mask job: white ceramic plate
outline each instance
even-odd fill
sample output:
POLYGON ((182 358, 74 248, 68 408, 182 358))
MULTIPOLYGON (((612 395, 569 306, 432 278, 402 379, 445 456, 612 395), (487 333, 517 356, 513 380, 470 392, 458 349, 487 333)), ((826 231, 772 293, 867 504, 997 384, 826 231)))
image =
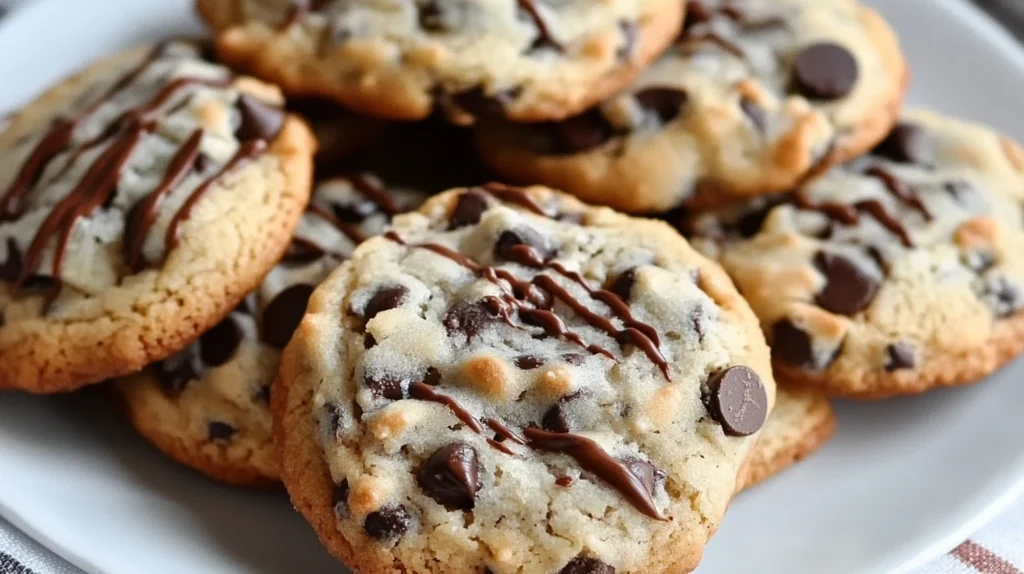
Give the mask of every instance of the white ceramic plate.
MULTIPOLYGON (((1020 361, 979 386, 876 404, 842 404, 837 438, 820 455, 738 499, 708 551, 700 573, 857 573, 906 571, 952 548, 1024 489, 1024 452, 1018 424, 1024 399, 1024 361, 1020 361)), ((320 549, 312 533, 280 493, 254 493, 227 489, 168 462, 133 435, 96 391, 47 399, 9 394, 0 397, 0 515, 86 571, 114 573, 247 572, 338 572, 338 565, 320 549)), ((961 0, 875 0, 900 33, 914 70, 913 101, 987 122, 1024 141, 1024 114, 1020 114, 1020 95, 1024 93, 1024 53, 1009 36, 961 0)), ((0 24, 0 111, 14 108, 53 81, 94 58, 131 44, 178 33, 200 32, 187 0, 36 0, 0 24)))

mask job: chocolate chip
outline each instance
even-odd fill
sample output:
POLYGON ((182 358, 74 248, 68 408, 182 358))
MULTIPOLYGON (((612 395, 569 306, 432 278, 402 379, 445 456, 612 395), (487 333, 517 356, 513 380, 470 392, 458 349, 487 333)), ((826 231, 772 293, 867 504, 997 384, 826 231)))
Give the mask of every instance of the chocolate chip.
POLYGON ((211 367, 223 365, 235 354, 243 338, 242 329, 232 317, 229 316, 200 337, 201 356, 204 363, 211 367))
POLYGON ((418 485, 439 503, 452 508, 467 509, 473 508, 476 495, 480 488, 478 454, 473 447, 465 443, 457 442, 446 446, 433 453, 420 468, 417 474, 418 485))
POLYGON ((200 174, 206 173, 213 164, 213 160, 209 156, 204 153, 198 153, 193 164, 193 170, 200 174))
POLYGON ((622 461, 626 466, 644 485, 648 492, 653 495, 658 484, 662 483, 667 477, 667 473, 655 466, 651 463, 638 458, 627 458, 622 461))
POLYGON ((494 322, 497 317, 483 301, 472 302, 464 301, 455 305, 447 312, 443 321, 449 336, 459 333, 465 334, 467 342, 494 322))
POLYGON ((751 99, 744 96, 740 100, 739 105, 743 113, 751 122, 760 134, 765 134, 767 129, 767 119, 763 108, 758 103, 751 99))
POLYGON ((409 292, 407 287, 400 285, 394 286, 386 286, 379 289, 374 293, 368 302, 361 316, 367 320, 373 319, 381 312, 397 308, 403 304, 409 292))
POLYGON ((768 409, 768 400, 762 381, 755 371, 745 366, 733 366, 713 376, 708 382, 708 394, 705 398, 709 413, 720 424, 727 435, 734 436, 748 436, 758 431, 763 425, 767 417, 768 409))
POLYGON ((231 439, 236 433, 236 429, 226 423, 214 421, 208 424, 208 436, 211 441, 226 441, 231 439))
POLYGON ((583 364, 586 358, 584 355, 576 353, 570 353, 562 355, 562 359, 568 363, 575 366, 579 366, 583 364))
POLYGON ((254 97, 243 93, 237 100, 236 107, 241 116, 241 122, 235 133, 236 137, 242 141, 262 140, 269 141, 275 138, 283 126, 285 118, 285 112, 254 97))
POLYGON ((478 86, 463 92, 450 95, 450 99, 455 106, 468 113, 480 117, 505 117, 506 107, 514 102, 521 92, 521 88, 517 88, 502 90, 491 95, 487 94, 482 86, 478 86))
POLYGON ((906 342, 900 341, 888 345, 886 348, 887 361, 885 365, 885 370, 889 372, 906 369, 913 369, 916 365, 916 360, 914 347, 906 342))
POLYGON ((446 29, 442 13, 437 1, 435 0, 425 3, 419 7, 419 14, 418 18, 420 27, 425 30, 431 32, 440 32, 446 29))
POLYGON ((374 337, 371 333, 366 333, 364 336, 364 349, 369 349, 375 346, 377 343, 374 337))
POLYGON ((815 362, 813 346, 809 334, 798 327, 788 319, 782 319, 774 324, 771 348, 773 358, 784 363, 801 366, 813 366, 815 362))
POLYGON ((332 495, 332 507, 337 517, 346 514, 349 494, 350 490, 349 484, 347 478, 342 480, 342 482, 335 485, 332 495))
POLYGON ((314 287, 307 284, 297 284, 286 289, 275 296, 262 312, 261 339, 264 343, 281 350, 287 345, 303 317, 314 287))
POLYGON ((644 89, 633 96, 641 107, 655 114, 662 125, 669 123, 680 114, 688 99, 687 93, 681 89, 666 87, 655 87, 644 89))
POLYGON ((10 237, 7 240, 7 258, 0 267, 0 279, 14 284, 19 278, 22 271, 22 254, 14 238, 10 237))
POLYGON ((282 258, 282 263, 298 266, 306 265, 319 259, 326 253, 323 249, 314 243, 300 238, 294 238, 289 245, 285 254, 282 258))
POLYGON ((396 538, 407 532, 411 526, 412 520, 403 506, 390 506, 369 514, 366 518, 364 524, 364 529, 370 537, 379 540, 388 540, 396 538))
POLYGON ((554 432, 566 433, 570 432, 569 424, 563 407, 561 403, 555 403, 545 414, 542 420, 542 428, 549 431, 554 432))
POLYGON ((893 129, 872 151, 872 155, 885 158, 898 163, 930 164, 932 160, 931 143, 924 129, 916 125, 908 123, 899 123, 893 129))
POLYGON ((515 358, 514 362, 518 369, 529 370, 542 366, 545 361, 543 359, 533 355, 522 355, 515 358))
POLYGON ((622 43, 619 47, 616 53, 616 57, 621 60, 630 61, 633 57, 637 36, 637 26, 632 22, 623 20, 619 22, 619 27, 622 37, 622 43))
POLYGON ((401 400, 407 397, 407 388, 408 380, 388 372, 364 376, 363 384, 372 392, 374 396, 391 400, 401 400))
POLYGON ((853 315, 865 309, 870 305, 878 291, 879 285, 877 280, 864 272, 857 264, 842 255, 832 254, 822 251, 815 256, 814 265, 826 276, 826 284, 816 298, 816 303, 825 310, 842 315, 853 315))
POLYGON ((581 556, 577 556, 559 571, 559 574, 615 574, 615 568, 594 558, 581 556))
POLYGON ((539 268, 543 267, 546 261, 552 257, 553 251, 544 236, 532 228, 525 226, 519 226, 512 230, 507 230, 501 233, 495 245, 495 254, 499 257, 528 267, 539 268))
POLYGON ((553 152, 561 154, 576 154, 599 146, 611 139, 614 134, 613 127, 599 110, 595 108, 581 114, 560 122, 549 124, 547 128, 553 141, 553 152))
POLYGON ((440 372, 434 367, 429 367, 426 372, 422 380, 423 383, 432 386, 436 386, 440 384, 442 377, 440 372))
POLYGON ((1001 276, 986 277, 982 287, 983 291, 982 295, 985 302, 990 307, 997 318, 1006 318, 1016 313, 1022 305, 1020 289, 1008 278, 1001 276))
POLYGON ((836 100, 849 94, 855 86, 859 75, 859 69, 857 61, 847 49, 835 43, 827 42, 819 42, 806 47, 799 53, 794 62, 793 71, 794 86, 797 91, 808 98, 820 100, 836 100))
POLYGON ((470 190, 460 194, 449 218, 449 229, 456 229, 462 227, 479 223, 482 215, 488 208, 488 200, 486 195, 480 191, 470 190))
POLYGON ((636 279, 636 268, 630 268, 617 276, 606 289, 625 301, 629 301, 632 289, 636 279))
POLYGON ((202 371, 202 367, 199 363, 198 350, 196 346, 192 345, 184 350, 162 361, 155 363, 153 367, 159 384, 165 395, 171 398, 178 397, 191 381, 198 379, 202 371))

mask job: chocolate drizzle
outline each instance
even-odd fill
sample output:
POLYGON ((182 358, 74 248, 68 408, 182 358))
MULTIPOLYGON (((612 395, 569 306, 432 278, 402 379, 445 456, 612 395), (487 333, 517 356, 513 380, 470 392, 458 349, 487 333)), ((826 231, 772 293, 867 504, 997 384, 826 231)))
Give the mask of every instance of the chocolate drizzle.
POLYGON ((845 225, 853 225, 859 222, 861 212, 865 212, 877 220, 881 225, 900 238, 903 245, 909 248, 913 247, 913 242, 903 224, 888 212, 883 204, 876 200, 867 200, 858 202, 852 205, 834 202, 814 203, 802 193, 798 192, 793 194, 792 201, 797 208, 810 211, 816 211, 825 215, 832 220, 845 225))
POLYGON ((499 183, 493 182, 484 185, 483 190, 503 202, 510 203, 520 206, 538 215, 546 217, 552 217, 539 205, 521 188, 499 183))
POLYGON ((652 518, 663 521, 668 519, 657 509, 650 492, 639 477, 624 463, 613 458, 591 439, 576 434, 550 432, 534 427, 527 427, 523 431, 532 448, 555 451, 569 455, 578 462, 583 469, 593 473, 624 495, 640 512, 652 518))
MULTIPOLYGON (((409 385, 409 395, 414 399, 446 405, 458 419, 477 434, 481 434, 485 431, 480 421, 452 397, 437 392, 431 386, 421 382, 414 382, 409 385)), ((506 446, 495 440, 487 439, 488 445, 508 455, 514 455, 513 451, 506 446)), ((506 429, 510 435, 515 436, 510 430, 506 429)), ((493 421, 488 421, 489 426, 493 421)))
POLYGON ((329 211, 320 206, 314 202, 310 202, 306 211, 323 219, 345 235, 354 243, 358 244, 362 242, 367 238, 365 234, 355 226, 342 221, 329 211))
POLYGON ((534 50, 546 47, 550 47, 558 51, 564 51, 564 46, 553 37, 534 0, 517 0, 519 7, 530 17, 538 31, 539 35, 532 45, 530 50, 534 50))
POLYGON ((929 210, 924 204, 920 196, 914 188, 900 180, 893 174, 881 167, 876 166, 869 169, 865 172, 865 175, 879 179, 891 194, 904 204, 919 211, 924 216, 927 221, 931 221, 933 217, 929 210))

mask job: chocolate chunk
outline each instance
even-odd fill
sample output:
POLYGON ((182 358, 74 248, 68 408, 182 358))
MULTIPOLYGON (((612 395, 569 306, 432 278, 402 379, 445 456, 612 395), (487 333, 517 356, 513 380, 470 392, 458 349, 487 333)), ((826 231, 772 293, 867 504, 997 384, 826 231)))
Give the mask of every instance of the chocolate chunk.
POLYGON ((430 32, 440 32, 446 29, 441 9, 437 1, 433 0, 419 6, 419 26, 424 30, 430 32))
POLYGON ((906 369, 913 369, 916 365, 915 349, 910 343, 899 341, 886 346, 887 361, 885 365, 885 371, 890 372, 906 369))
POLYGON ((857 264, 844 256, 821 251, 815 256, 814 265, 826 276, 826 284, 816 298, 816 303, 825 310, 842 315, 853 315, 865 309, 870 305, 878 291, 879 285, 877 280, 864 272, 857 264))
POLYGON ((464 301, 455 305, 447 312, 443 321, 449 336, 459 333, 465 334, 467 342, 494 322, 497 317, 483 301, 472 302, 464 301))
POLYGON ((12 283, 17 282, 22 271, 22 254, 16 242, 12 236, 7 239, 7 258, 0 267, 0 279, 12 283))
POLYGON ((1002 319, 1015 314, 1021 307, 1022 302, 1020 289, 1008 278, 1001 276, 991 276, 986 278, 983 287, 983 299, 993 311, 996 317, 1002 319))
POLYGON ((758 103, 751 99, 746 97, 742 97, 739 103, 741 110, 760 134, 765 134, 767 129, 767 121, 764 110, 758 103))
POLYGON ((417 474, 418 485, 439 503, 452 508, 467 509, 473 508, 476 495, 480 488, 478 455, 476 450, 467 443, 457 442, 446 446, 433 453, 420 468, 417 474))
POLYGON ((859 69, 857 61, 849 50, 838 44, 829 42, 819 42, 806 47, 799 53, 794 62, 793 69, 794 88, 803 95, 809 98, 819 100, 835 100, 846 96, 852 91, 858 81, 859 69))
POLYGON ((482 215, 488 208, 488 200, 486 195, 480 191, 470 190, 460 194, 449 218, 449 229, 456 229, 462 227, 479 223, 482 215))
POLYGON ((521 88, 501 90, 489 96, 481 85, 463 92, 450 95, 450 99, 454 105, 466 112, 479 117, 505 117, 506 107, 514 102, 521 92, 521 88))
POLYGON ((931 142, 924 129, 916 125, 908 123, 898 123, 882 142, 877 145, 871 153, 876 156, 885 158, 895 162, 918 164, 930 164, 932 160, 931 142))
POLYGON ((681 89, 666 87, 653 87, 642 90, 633 96, 642 108, 655 114, 662 125, 669 123, 680 114, 688 99, 687 93, 681 89))
POLYGON ((379 540, 388 540, 397 538, 408 531, 412 524, 412 520, 403 506, 390 506, 369 514, 366 518, 364 524, 364 529, 370 537, 379 540))
POLYGON ((763 425, 767 417, 768 409, 768 399, 762 381, 755 371, 745 366, 733 366, 713 376, 708 382, 708 394, 705 398, 709 413, 720 424, 727 435, 734 436, 748 436, 758 431, 763 425))
POLYGON ((208 424, 208 436, 211 441, 226 441, 231 439, 236 433, 236 429, 226 423, 214 421, 208 424))
POLYGON ((801 366, 813 366, 815 362, 813 346, 809 334, 798 327, 788 319, 782 319, 774 324, 771 348, 773 358, 784 363, 801 366))
POLYGON ((184 350, 162 361, 155 363, 153 367, 159 384, 165 395, 171 398, 178 397, 191 381, 198 379, 202 371, 202 367, 199 363, 198 350, 196 346, 192 345, 184 350))
POLYGON ((598 147, 613 137, 614 131, 613 127, 599 110, 595 108, 563 121, 549 124, 547 129, 551 136, 555 153, 564 154, 577 154, 598 147))
POLYGON ((630 301, 631 291, 636 279, 636 268, 630 268, 618 275, 611 283, 607 289, 624 301, 630 301))
POLYGON ((290 287, 276 295, 263 311, 261 327, 261 341, 275 348, 282 349, 287 345, 305 313, 308 302, 315 287, 307 284, 298 284, 290 287))
POLYGON ((197 174, 202 174, 208 171, 213 164, 213 160, 206 154, 201 152, 197 154, 193 164, 193 169, 197 174))
POLYGON ((629 458, 622 461, 630 471, 642 482, 649 493, 653 496, 657 485, 662 483, 667 477, 667 473, 653 465, 652 463, 636 458, 629 458))
POLYGON ((243 338, 242 329, 232 317, 229 316, 200 337, 201 356, 204 363, 211 367, 223 365, 235 354, 243 338))
POLYGON ((342 482, 335 485, 332 495, 332 507, 334 510, 336 516, 341 516, 347 513, 348 498, 350 491, 350 487, 347 478, 342 480, 342 482))
POLYGON ((434 367, 429 367, 426 372, 421 382, 431 386, 436 386, 440 384, 442 377, 440 372, 434 367))
POLYGON ((269 141, 274 139, 281 129, 285 120, 285 113, 282 109, 275 107, 247 94, 242 93, 237 100, 236 107, 241 116, 241 122, 235 133, 236 137, 242 141, 262 140, 269 141))
POLYGON ((545 414, 542 420, 542 428, 552 432, 567 433, 571 431, 562 403, 560 402, 552 406, 545 414))
POLYGON ((577 556, 559 571, 559 574, 615 574, 615 568, 604 563, 594 558, 581 556, 577 556))
POLYGON ((545 363, 544 359, 538 357, 533 355, 522 355, 515 358, 514 362, 517 368, 524 370, 530 370, 541 366, 545 363))
POLYGON ((525 226, 519 226, 514 229, 502 232, 496 242, 495 253, 498 257, 529 267, 540 268, 552 257, 553 251, 545 237, 532 228, 525 226))
POLYGON ((364 319, 368 320, 372 319, 381 312, 397 308, 404 303, 409 291, 405 286, 400 285, 383 287, 377 290, 370 299, 367 304, 362 315, 364 319))
POLYGON ((632 60, 634 54, 637 37, 637 27, 635 23, 624 20, 619 21, 619 28, 623 39, 621 44, 616 53, 618 59, 627 61, 632 60))
POLYGON ((378 374, 370 375, 366 375, 363 382, 364 386, 371 390, 374 396, 391 400, 401 400, 407 397, 407 388, 408 380, 388 372, 384 372, 378 374))
POLYGON ((562 359, 568 363, 575 366, 579 366, 583 364, 586 358, 584 355, 577 353, 570 353, 562 355, 562 359))

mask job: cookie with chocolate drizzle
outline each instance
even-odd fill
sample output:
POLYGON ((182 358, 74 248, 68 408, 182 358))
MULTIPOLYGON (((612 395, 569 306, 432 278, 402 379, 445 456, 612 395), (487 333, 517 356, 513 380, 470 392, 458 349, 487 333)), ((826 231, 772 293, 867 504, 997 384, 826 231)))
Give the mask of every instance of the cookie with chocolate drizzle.
POLYGON ((285 352, 272 406, 285 483, 297 508, 306 516, 330 551, 356 571, 435 572, 439 563, 451 572, 679 572, 694 568, 742 476, 741 471, 776 396, 767 351, 755 317, 719 266, 695 253, 675 231, 662 222, 629 218, 605 208, 589 207, 553 189, 490 185, 449 191, 428 201, 419 211, 399 216, 385 235, 366 242, 314 292, 306 315, 285 352))
POLYGON ((132 372, 178 352, 227 315, 256 286, 286 248, 309 196, 314 141, 305 124, 281 111, 282 97, 277 89, 203 60, 201 47, 178 41, 128 51, 103 61, 58 84, 14 116, 0 138, 0 385, 35 392, 65 391, 132 372))
POLYGON ((684 3, 679 0, 497 0, 491 1, 407 0, 399 2, 324 0, 198 0, 198 11, 217 34, 218 52, 226 62, 277 82, 291 95, 318 95, 330 98, 363 113, 394 120, 419 120, 440 108, 454 123, 467 124, 481 117, 497 116, 519 121, 559 120, 580 112, 623 88, 669 44, 679 31, 684 3))
POLYGON ((789 194, 758 199, 696 216, 689 224, 695 246, 718 258, 751 303, 771 344, 778 378, 820 389, 830 394, 863 398, 879 398, 978 381, 1024 350, 1024 154, 1018 145, 987 128, 927 112, 910 111, 872 153, 834 169, 789 194))
POLYGON ((277 372, 280 354, 302 317, 312 290, 363 240, 381 233, 394 215, 417 208, 426 195, 413 190, 387 186, 372 174, 354 174, 320 182, 283 259, 270 271, 259 288, 248 296, 231 314, 186 349, 137 373, 116 382, 130 421, 143 436, 174 459, 222 481, 249 487, 279 483, 278 457, 273 445, 270 409, 270 386, 277 372))
POLYGON ((760 194, 781 192, 833 164, 863 154, 883 138, 898 116, 907 79, 907 68, 892 30, 877 13, 853 0, 701 0, 687 2, 686 21, 677 43, 641 74, 626 91, 588 111, 564 121, 534 125, 488 122, 476 128, 478 145, 484 161, 506 179, 556 186, 588 201, 631 212, 665 211, 683 204, 708 205, 760 194))

